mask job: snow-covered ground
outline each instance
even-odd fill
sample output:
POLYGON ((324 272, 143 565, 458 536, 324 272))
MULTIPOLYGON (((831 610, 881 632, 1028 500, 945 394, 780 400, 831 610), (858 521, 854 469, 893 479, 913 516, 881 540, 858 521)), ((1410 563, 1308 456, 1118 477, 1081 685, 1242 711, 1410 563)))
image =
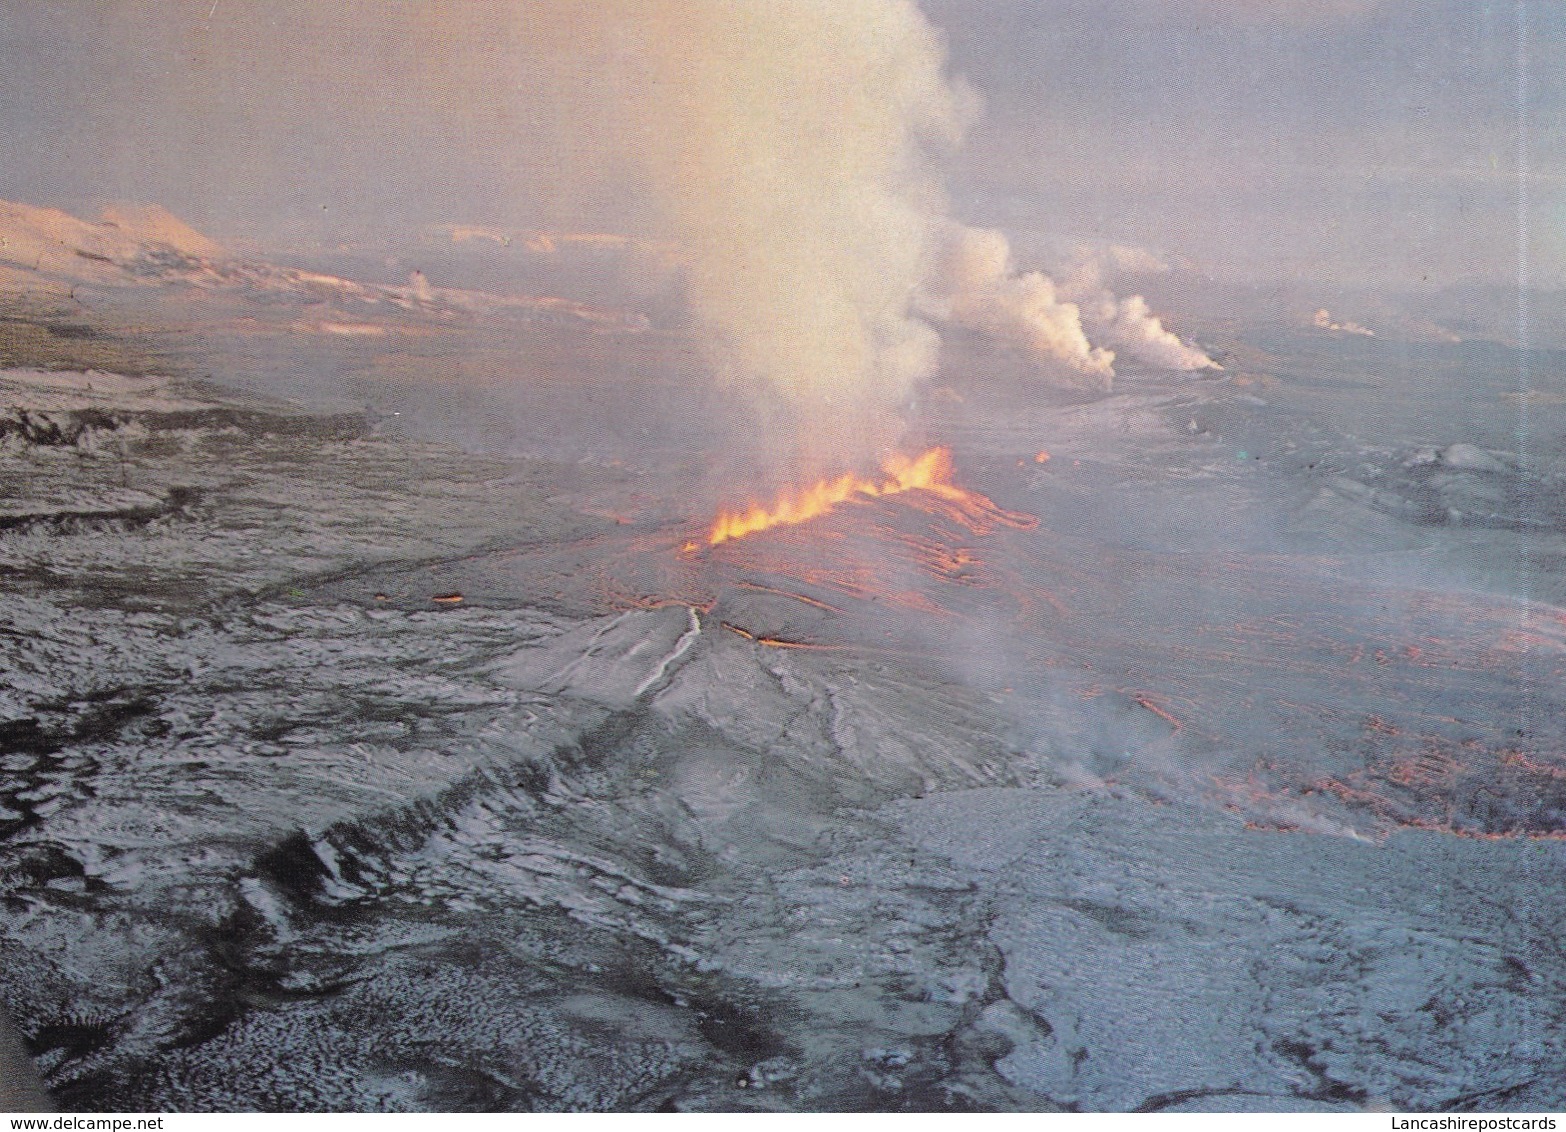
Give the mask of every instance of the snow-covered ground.
POLYGON ((1128 380, 1115 395, 1085 403, 972 388, 928 403, 918 427, 955 448, 959 480, 1039 525, 984 524, 920 495, 850 503, 815 523, 692 552, 705 524, 669 485, 690 483, 654 446, 623 461, 483 456, 376 431, 374 414, 324 414, 172 379, 9 369, 0 378, 0 993, 61 1101, 77 1109, 824 1108, 1192 1109, 1561 1108, 1565 968, 1554 909, 1566 831, 1559 485, 1550 466, 1461 432, 1416 443, 1366 442, 1276 390, 1219 377, 1128 380))

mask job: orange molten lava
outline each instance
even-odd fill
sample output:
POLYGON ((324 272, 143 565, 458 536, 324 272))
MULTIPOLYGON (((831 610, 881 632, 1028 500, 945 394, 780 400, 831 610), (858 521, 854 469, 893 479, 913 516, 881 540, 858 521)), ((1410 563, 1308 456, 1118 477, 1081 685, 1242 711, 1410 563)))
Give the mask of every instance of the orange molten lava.
POLYGON ((913 460, 897 454, 889 458, 881 466, 887 478, 877 481, 847 473, 835 479, 821 481, 799 492, 784 492, 769 509, 754 504, 744 512, 721 512, 707 538, 710 546, 778 526, 800 524, 827 513, 857 496, 880 497, 921 490, 955 502, 990 504, 984 497, 957 487, 952 481, 951 450, 936 446, 913 460))

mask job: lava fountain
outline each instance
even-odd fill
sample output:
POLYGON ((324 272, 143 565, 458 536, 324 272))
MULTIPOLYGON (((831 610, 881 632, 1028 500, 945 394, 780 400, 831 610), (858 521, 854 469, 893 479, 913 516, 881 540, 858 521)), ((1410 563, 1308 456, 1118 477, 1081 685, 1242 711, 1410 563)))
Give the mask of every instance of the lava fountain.
POLYGON ((972 527, 1003 525, 1026 530, 1038 525, 1035 517, 1005 511, 983 495, 957 486, 953 481, 953 467, 949 448, 935 447, 914 458, 894 454, 882 463, 883 479, 870 479, 851 473, 820 481, 801 490, 783 492, 769 508, 754 503, 744 511, 721 511, 708 535, 708 544, 713 546, 775 527, 802 524, 857 499, 877 498, 917 492, 949 504, 972 527))

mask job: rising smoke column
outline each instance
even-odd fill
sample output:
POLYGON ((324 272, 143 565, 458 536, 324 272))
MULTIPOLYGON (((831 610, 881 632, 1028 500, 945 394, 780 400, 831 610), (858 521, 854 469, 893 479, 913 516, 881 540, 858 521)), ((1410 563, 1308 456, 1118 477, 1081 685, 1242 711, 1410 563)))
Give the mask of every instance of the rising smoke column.
MULTIPOLYGON (((1086 326, 1096 339, 1107 343, 1147 364, 1161 368, 1186 371, 1221 367, 1199 348, 1182 340, 1163 325, 1142 296, 1117 297, 1105 283, 1103 263, 1101 257, 1087 256, 1066 274, 1061 293, 1076 304, 1086 326)), ((1130 260, 1139 270, 1167 270, 1167 265, 1145 253, 1136 254, 1137 249, 1112 248, 1107 252, 1112 261, 1130 260)))
MULTIPOLYGON (((1097 257, 1083 256, 1057 280, 1040 271, 1017 272, 1008 240, 1003 232, 946 224, 944 231, 944 250, 921 295, 921 308, 935 319, 975 329, 1023 349, 1040 365, 1041 375, 1052 381, 1108 391, 1118 351, 1151 365, 1176 370, 1219 368, 1205 353, 1168 330, 1140 295, 1118 298, 1104 282, 1104 266, 1097 257)), ((1141 271, 1167 269, 1160 261, 1139 249, 1111 247, 1109 259, 1141 271)))
POLYGON ((689 303, 710 365, 719 375, 741 383, 758 383, 798 417, 801 454, 817 464, 857 460, 895 437, 895 411, 935 365, 939 338, 910 308, 910 300, 928 268, 935 223, 945 209, 938 184, 927 168, 930 151, 959 141, 970 99, 945 77, 942 39, 910 0, 632 0, 606 5, 545 5, 569 32, 559 42, 605 72, 602 93, 615 104, 615 144, 654 205, 655 222, 682 250, 689 303))
POLYGON ((1041 272, 1016 273, 1007 237, 1000 231, 969 228, 952 223, 945 226, 944 251, 921 296, 921 307, 933 317, 974 329, 1021 348, 1053 372, 1061 373, 1069 382, 1107 391, 1113 376, 1114 352, 1091 345, 1085 332, 1079 307, 1062 296, 1054 281, 1041 272))
POLYGON ((943 41, 912 0, 632 0, 603 5, 532 0, 521 5, 523 37, 550 70, 550 90, 575 92, 577 129, 599 140, 568 136, 565 152, 598 146, 631 173, 637 198, 649 201, 657 234, 680 247, 688 299, 707 363, 723 379, 764 391, 763 402, 783 406, 789 431, 772 430, 764 447, 815 465, 857 465, 898 439, 900 407, 936 365, 939 339, 930 322, 961 324, 1012 343, 1036 357, 1043 377, 1101 390, 1109 388, 1117 348, 1157 365, 1191 369, 1212 363, 1166 330, 1140 298, 1118 299, 1097 281, 1058 283, 1042 272, 1016 272, 1005 235, 950 221, 930 157, 958 144, 976 99, 946 75, 943 41))

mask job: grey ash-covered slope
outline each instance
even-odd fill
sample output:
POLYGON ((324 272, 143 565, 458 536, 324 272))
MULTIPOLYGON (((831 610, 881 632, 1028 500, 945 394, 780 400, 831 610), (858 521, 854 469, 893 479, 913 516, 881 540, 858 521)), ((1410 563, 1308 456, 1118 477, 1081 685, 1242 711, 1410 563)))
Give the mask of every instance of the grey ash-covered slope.
POLYGON ((9 521, 0 534, 0 993, 61 1103, 77 1109, 1146 1109, 1560 1108, 1566 965, 1557 941, 1559 735, 1553 672, 1564 646, 1554 607, 1458 584, 1465 529, 1417 525, 1333 485, 1374 458, 1336 433, 1307 434, 1217 385, 986 417, 975 404, 929 424, 951 438, 970 480, 1042 524, 978 533, 919 500, 856 503, 805 531, 688 553, 692 517, 673 518, 631 469, 475 457, 162 380, 8 371, 1 477, 9 521))

